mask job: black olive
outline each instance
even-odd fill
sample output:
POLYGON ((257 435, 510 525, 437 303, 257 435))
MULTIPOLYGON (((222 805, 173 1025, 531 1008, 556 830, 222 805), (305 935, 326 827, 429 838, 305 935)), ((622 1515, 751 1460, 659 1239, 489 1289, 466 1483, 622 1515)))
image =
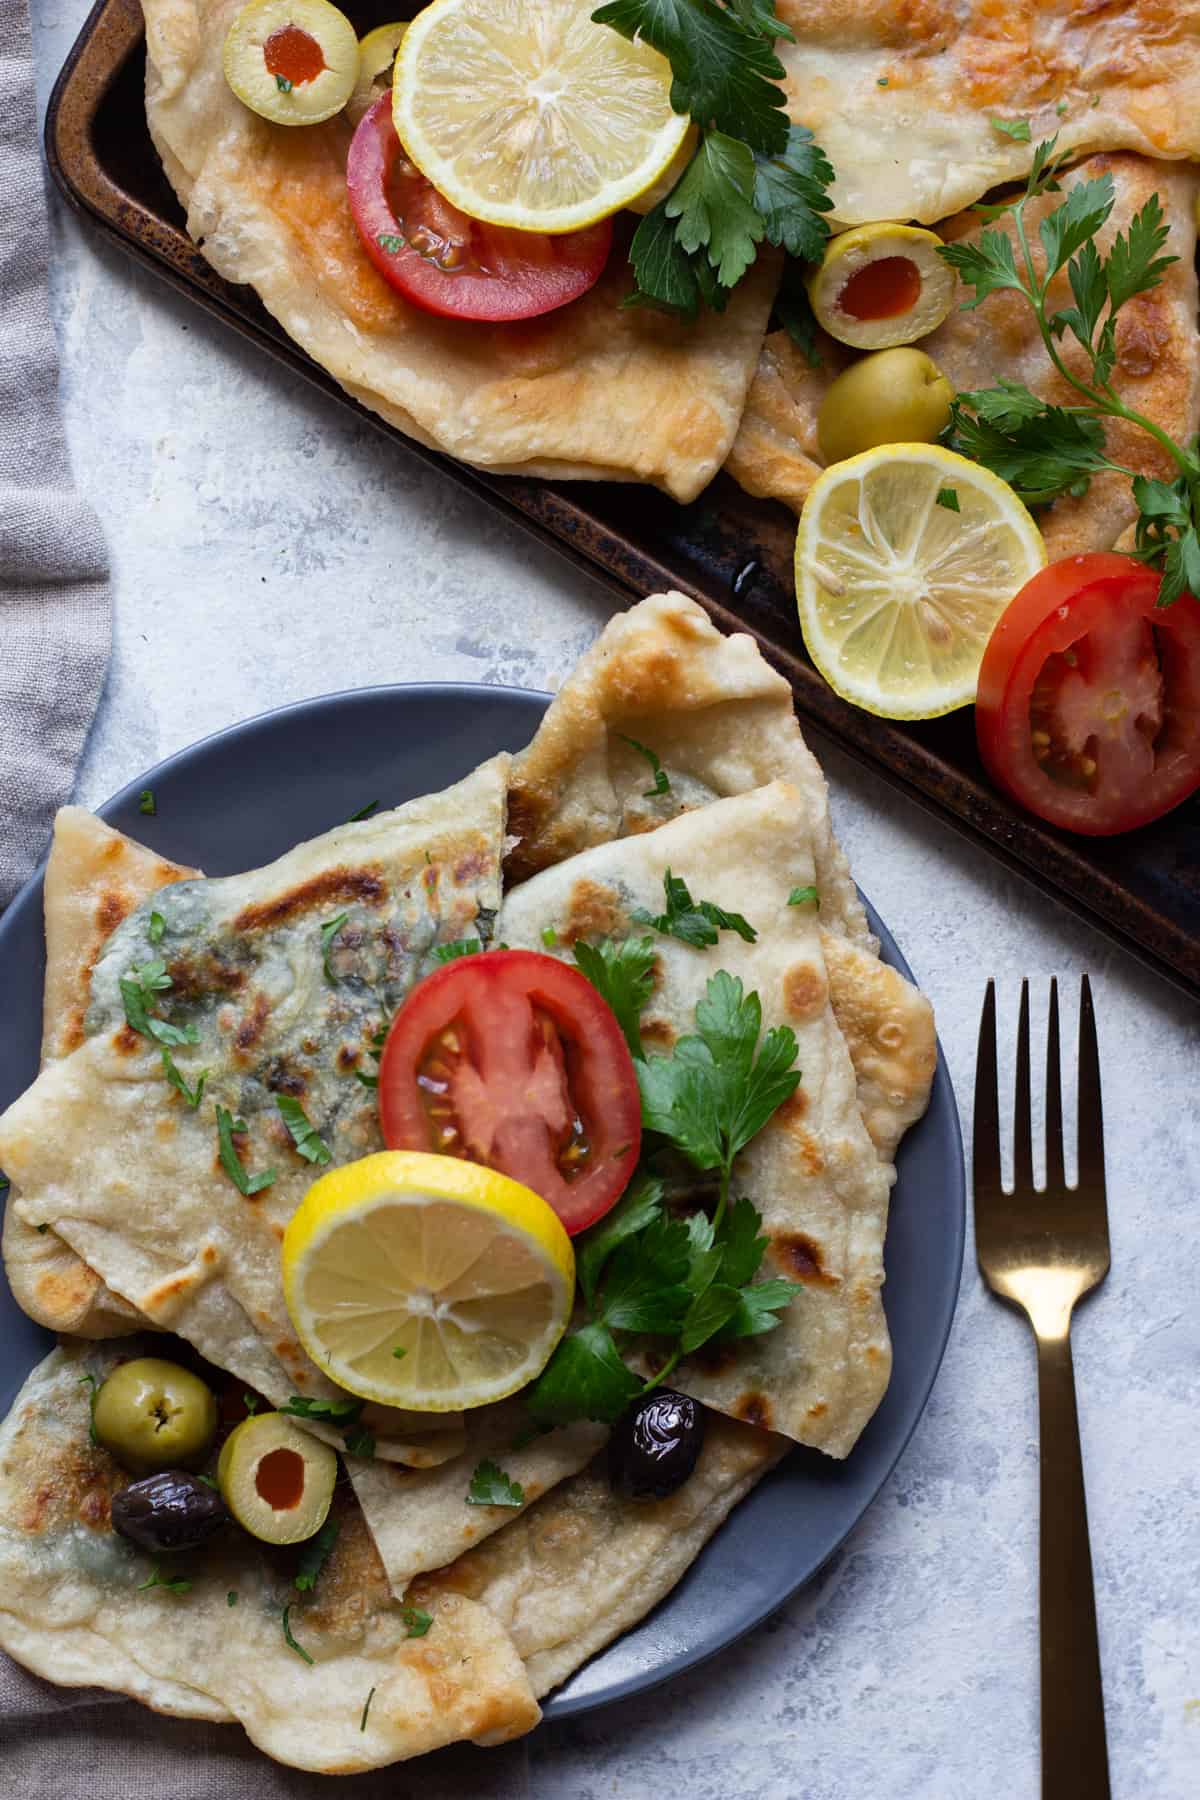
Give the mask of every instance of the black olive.
POLYGON ((198 1547, 228 1522, 230 1516, 219 1493, 190 1472, 174 1469, 155 1473, 126 1487, 113 1497, 111 1511, 114 1530, 141 1548, 154 1552, 182 1551, 198 1547))
POLYGON ((634 1500, 664 1499, 677 1490, 693 1473, 705 1436, 704 1409, 689 1397, 674 1390, 654 1390, 635 1403, 616 1425, 609 1446, 609 1476, 615 1493, 634 1500))

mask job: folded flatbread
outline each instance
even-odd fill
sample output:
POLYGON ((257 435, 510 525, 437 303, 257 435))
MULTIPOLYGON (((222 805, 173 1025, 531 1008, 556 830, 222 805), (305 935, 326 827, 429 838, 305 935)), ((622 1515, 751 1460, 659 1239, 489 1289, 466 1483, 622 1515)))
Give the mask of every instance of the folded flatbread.
POLYGON ((712 1413, 707 1418, 705 1442, 695 1470, 684 1485, 664 1501, 630 1502, 613 1493, 604 1457, 544 1497, 510 1525, 445 1568, 421 1578, 409 1592, 414 1604, 434 1606, 448 1594, 459 1593, 483 1603, 510 1633, 538 1698, 563 1682, 581 1664, 646 1615, 676 1585, 732 1509, 790 1448, 787 1440, 712 1413))
POLYGON ((899 6, 890 0, 779 0, 778 15, 792 28, 797 42, 780 44, 792 117, 812 128, 835 166, 834 218, 845 225, 878 220, 936 221, 977 200, 991 187, 1027 176, 1034 145, 1058 133, 1061 149, 1077 154, 1124 149, 1161 159, 1200 159, 1200 7, 1195 0, 1124 0, 1082 4, 1077 0, 979 0, 899 6), (994 120, 1028 122, 1022 137, 1006 134, 994 120))
MULTIPOLYGON (((1153 193, 1159 196, 1170 234, 1166 252, 1178 258, 1157 287, 1128 301, 1118 317, 1114 386, 1122 398, 1181 443, 1200 428, 1200 338, 1197 334, 1196 203, 1200 190, 1200 171, 1128 154, 1091 157, 1063 177, 1063 193, 1079 182, 1110 173, 1116 194, 1113 214, 1096 241, 1103 254, 1153 193)), ((816 439, 817 414, 830 383, 845 364, 845 353, 823 339, 821 367, 814 369, 783 332, 768 336, 729 465, 730 474, 750 493, 782 500, 798 513, 822 466, 816 439)), ((1020 382, 1053 404, 1074 405, 1079 397, 1049 363, 1030 305, 1015 293, 993 293, 977 309, 961 310, 972 293, 959 285, 958 306, 921 345, 960 391, 992 386, 1000 377, 1020 382)), ((1111 547, 1136 516, 1128 477, 1107 471, 1094 476, 1085 496, 1060 498, 1037 516, 1051 559, 1111 547)), ((1144 431, 1118 420, 1105 422, 1109 452, 1115 461, 1145 475, 1173 479, 1176 466, 1144 431)), ((975 212, 964 212, 939 227, 947 241, 977 240, 983 229, 999 229, 1016 241, 1010 218, 985 226, 975 212)), ((1046 195, 1027 207, 1028 229, 1039 270, 1045 263, 1036 225, 1064 196, 1046 195)), ((1059 347, 1068 366, 1081 376, 1087 372, 1082 350, 1065 337, 1059 347)), ((1073 304, 1064 272, 1050 286, 1050 310, 1073 304)))
MULTIPOLYGON (((139 904, 164 886, 200 873, 163 858, 81 808, 68 805, 57 813, 44 882, 46 957, 41 1066, 70 1053, 84 1041, 84 1019, 94 965, 107 938, 139 904)), ((48 1227, 43 1231, 21 1219, 11 1192, 5 1206, 2 1247, 5 1270, 16 1301, 29 1316, 50 1330, 97 1338, 127 1333, 140 1322, 134 1307, 107 1288, 98 1275, 48 1227)))
POLYGON ((0 1646, 32 1672, 64 1686, 100 1686, 130 1695, 158 1711, 187 1718, 239 1722, 254 1743, 284 1764, 335 1775, 377 1768, 463 1738, 492 1745, 531 1729, 540 1715, 520 1658, 496 1614, 462 1594, 430 1596, 431 1627, 416 1638, 390 1591, 358 1509, 344 1487, 334 1496, 338 1535, 313 1591, 302 1594, 293 1587, 296 1554, 273 1550, 232 1527, 199 1551, 168 1558, 160 1576, 192 1583, 184 1594, 149 1585, 157 1563, 110 1530, 110 1499, 130 1479, 106 1451, 89 1443, 88 1377, 101 1382, 120 1359, 154 1349, 153 1340, 126 1339, 57 1349, 32 1372, 0 1430, 0 1646), (290 1631, 313 1663, 291 1649, 282 1634, 285 1605, 290 1631))
POLYGON ((790 684, 767 664, 749 635, 722 635, 699 606, 676 592, 651 597, 614 618, 563 684, 529 747, 514 758, 510 781, 509 830, 518 840, 505 861, 506 879, 517 882, 590 846, 655 829, 683 812, 782 779, 801 792, 814 861, 822 945, 834 1013, 854 1063, 864 1121, 884 1160, 890 1162, 904 1131, 925 1111, 936 1064, 936 1040, 931 1006, 920 992, 878 957, 865 912, 831 825, 827 784, 799 729, 790 684), (654 793, 644 749, 657 756, 668 780, 666 793, 654 793))
POLYGON ((251 284, 286 333, 360 401, 416 440, 493 471, 566 478, 629 479, 654 483, 683 501, 698 493, 726 459, 758 356, 778 277, 778 259, 766 253, 720 315, 705 312, 692 326, 644 309, 622 310, 631 275, 619 241, 599 284, 578 302, 542 318, 507 326, 437 318, 406 303, 370 265, 349 212, 344 179, 350 130, 343 117, 303 129, 274 126, 242 106, 222 75, 222 40, 242 0, 143 0, 147 34, 147 116, 153 141, 188 216, 188 230, 218 273, 231 282, 251 284))
MULTIPOLYGON (((299 1346, 283 1303, 278 1248, 285 1225, 314 1177, 313 1164, 299 1156, 275 1102, 280 1095, 298 1098, 338 1162, 381 1148, 373 1093, 354 1078, 369 1068, 373 1034, 432 961, 436 944, 488 931, 499 903, 508 757, 500 756, 448 791, 335 830, 249 875, 176 883, 161 899, 161 931, 147 901, 107 941, 94 970, 83 1045, 47 1068, 0 1121, 0 1161, 17 1190, 16 1215, 33 1227, 46 1222, 117 1292, 151 1321, 190 1339, 204 1355, 274 1401, 337 1393, 299 1346), (207 1070, 203 1101, 193 1108, 166 1079, 157 1044, 129 1028, 121 985, 131 969, 156 961, 166 964, 171 1022, 196 1028, 199 1041, 171 1051, 191 1089, 207 1070), (217 1105, 247 1125, 236 1141, 246 1171, 276 1170, 271 1186, 243 1195, 218 1158, 217 1105)), ((463 1447, 457 1415, 409 1415, 367 1409, 380 1457, 439 1462, 463 1447)))
POLYGON ((844 1458, 886 1389, 892 1356, 881 1296, 887 1202, 893 1171, 882 1163, 859 1114, 855 1072, 832 1010, 816 907, 788 905, 791 892, 814 884, 813 832, 801 789, 778 782, 682 815, 652 832, 599 845, 530 879, 507 895, 496 930, 513 947, 539 948, 552 939, 564 960, 577 940, 645 934, 633 913, 662 911, 666 869, 685 880, 693 896, 744 916, 759 935, 753 944, 726 930, 716 945, 700 950, 667 935, 656 936, 656 986, 641 1021, 647 1051, 669 1051, 681 1036, 695 1032, 695 1009, 711 976, 724 969, 760 996, 764 1029, 788 1024, 797 1036, 801 1086, 735 1162, 732 1191, 754 1201, 769 1241, 761 1275, 797 1280, 805 1286, 774 1330, 683 1362, 672 1381, 713 1408, 844 1458))

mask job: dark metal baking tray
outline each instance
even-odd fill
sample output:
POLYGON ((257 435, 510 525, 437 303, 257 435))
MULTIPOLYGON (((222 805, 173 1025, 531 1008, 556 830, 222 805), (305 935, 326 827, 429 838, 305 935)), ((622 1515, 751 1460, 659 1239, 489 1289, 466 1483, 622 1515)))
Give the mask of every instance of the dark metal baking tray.
MULTIPOLYGON (((1089 840, 1058 833, 1011 806, 989 786, 978 759, 970 711, 927 723, 898 725, 860 712, 838 699, 808 662, 796 620, 791 573, 794 522, 780 505, 751 499, 723 475, 686 508, 645 487, 595 483, 558 484, 487 475, 416 445, 354 402, 282 332, 249 289, 228 285, 211 270, 185 234, 182 215, 149 138, 143 107, 144 35, 139 0, 98 0, 58 80, 46 116, 46 148, 52 174, 66 198, 131 254, 270 354, 394 439, 402 452, 430 462, 609 584, 621 601, 671 586, 694 596, 723 629, 748 629, 792 684, 802 720, 1121 944, 1195 997, 1200 997, 1200 794, 1153 826, 1114 840, 1089 840)), ((381 7, 350 5, 347 10, 361 29, 397 13, 395 0, 381 7)))

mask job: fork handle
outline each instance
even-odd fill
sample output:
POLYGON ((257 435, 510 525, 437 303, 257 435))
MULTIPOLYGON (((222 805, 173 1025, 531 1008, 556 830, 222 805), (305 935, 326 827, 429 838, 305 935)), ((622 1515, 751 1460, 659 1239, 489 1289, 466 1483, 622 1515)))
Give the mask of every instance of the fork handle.
POLYGON ((1038 1340, 1041 1494, 1040 1557, 1042 1800, 1109 1800, 1110 1792, 1094 1590, 1069 1328, 1038 1340))

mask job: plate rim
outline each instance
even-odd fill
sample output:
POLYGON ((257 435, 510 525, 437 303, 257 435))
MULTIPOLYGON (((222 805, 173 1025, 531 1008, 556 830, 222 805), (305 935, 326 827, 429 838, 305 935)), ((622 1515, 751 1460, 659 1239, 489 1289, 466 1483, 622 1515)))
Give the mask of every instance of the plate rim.
MULTIPOLYGON (((821 1574, 884 1491, 921 1421, 943 1363, 961 1291, 966 1235, 967 1186, 960 1116, 948 1063, 939 1037, 935 1074, 928 1112, 937 1111, 947 1136, 947 1175, 951 1185, 952 1231, 944 1246, 947 1277, 941 1309, 927 1343, 934 1352, 903 1429, 869 1495, 816 1563, 784 1583, 720 1639, 675 1650, 657 1665, 617 1678, 599 1692, 571 1693, 576 1677, 602 1660, 610 1646, 599 1650, 541 1704, 543 1723, 580 1716, 649 1692, 718 1656, 763 1623, 821 1574)), ((91 810, 107 822, 137 806, 142 791, 172 777, 216 745, 227 747, 281 721, 363 703, 414 700, 496 705, 536 705, 544 712, 555 696, 541 690, 509 685, 455 681, 369 684, 286 702, 217 728, 175 751, 130 780, 91 810)), ((0 967, 4 959, 9 932, 41 898, 49 851, 0 915, 0 967)), ((889 962, 912 981, 915 977, 905 955, 871 901, 858 890, 889 962)), ((650 1612, 612 1642, 620 1643, 643 1626, 676 1591, 677 1583, 650 1612)), ((704 1545, 682 1579, 699 1570, 720 1529, 704 1545)), ((805 1450, 799 1446, 778 1465, 781 1469, 805 1450)), ((153 845, 159 854, 185 854, 153 845)), ((774 1469, 764 1480, 764 1488, 779 1472, 774 1469)), ((9 1286, 0 1269, 0 1286, 9 1286)))

